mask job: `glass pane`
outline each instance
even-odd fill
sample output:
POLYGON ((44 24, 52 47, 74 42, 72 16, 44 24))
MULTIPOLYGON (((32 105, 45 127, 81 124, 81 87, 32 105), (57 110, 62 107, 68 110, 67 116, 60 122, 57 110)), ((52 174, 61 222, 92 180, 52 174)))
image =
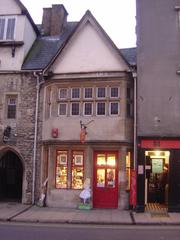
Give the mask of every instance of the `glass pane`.
POLYGON ((78 166, 72 168, 72 189, 82 189, 83 187, 83 167, 76 167, 78 166))
POLYGON ((59 95, 60 99, 66 99, 67 97, 67 89, 65 87, 64 89, 60 89, 59 91, 59 95))
POLYGON ((72 103, 72 113, 70 114, 75 115, 79 115, 79 103, 72 103))
POLYGON ((112 103, 110 103, 111 105, 111 110, 110 114, 113 115, 117 115, 118 113, 119 104, 116 102, 112 103))
POLYGON ((0 18, 0 40, 3 40, 4 36, 5 20, 4 18, 0 18))
POLYGON ((56 171, 56 188, 67 188, 67 167, 65 166, 58 166, 59 165, 61 164, 58 164, 57 166, 56 171))
POLYGON ((105 169, 97 169, 97 187, 105 187, 105 169))
POLYGON ((97 157, 97 165, 106 165, 105 154, 98 154, 97 157))
POLYGON ((85 98, 92 98, 92 88, 85 88, 85 98))
POLYGON ((105 115, 105 108, 106 106, 104 102, 102 103, 97 103, 97 115, 105 115))
POLYGON ((59 107, 59 115, 66 115, 66 103, 62 104, 60 104, 59 107))
POLYGON ((109 187, 114 188, 115 186, 115 169, 107 169, 107 187, 109 187))
POLYGON ((119 93, 118 89, 119 91, 118 87, 112 87, 111 90, 111 97, 118 97, 119 93))
POLYGON ((107 157, 107 165, 111 166, 115 166, 116 164, 116 156, 113 154, 108 154, 107 157))
POLYGON ((7 30, 6 35, 6 39, 14 40, 12 39, 14 39, 14 35, 15 23, 15 18, 10 18, 12 19, 8 19, 7 30))
POLYGON ((106 94, 105 87, 99 87, 97 90, 97 97, 100 98, 104 98, 106 94))
POLYGON ((92 115, 92 103, 85 103, 84 106, 84 115, 92 115))
POLYGON ((79 98, 80 96, 80 89, 78 88, 73 88, 72 91, 72 98, 79 98))

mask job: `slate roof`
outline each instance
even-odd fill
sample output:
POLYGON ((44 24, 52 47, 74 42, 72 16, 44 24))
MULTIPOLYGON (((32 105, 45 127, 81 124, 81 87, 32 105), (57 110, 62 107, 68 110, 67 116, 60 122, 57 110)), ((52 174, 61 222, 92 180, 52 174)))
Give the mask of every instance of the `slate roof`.
POLYGON ((64 28, 62 34, 57 36, 39 36, 33 45, 26 58, 23 64, 22 69, 23 70, 37 70, 44 69, 49 63, 57 53, 64 45, 75 29, 78 23, 76 22, 68 22, 64 28))
POLYGON ((120 52, 129 64, 129 65, 134 66, 136 66, 137 61, 136 58, 137 51, 136 47, 132 48, 119 49, 120 52))

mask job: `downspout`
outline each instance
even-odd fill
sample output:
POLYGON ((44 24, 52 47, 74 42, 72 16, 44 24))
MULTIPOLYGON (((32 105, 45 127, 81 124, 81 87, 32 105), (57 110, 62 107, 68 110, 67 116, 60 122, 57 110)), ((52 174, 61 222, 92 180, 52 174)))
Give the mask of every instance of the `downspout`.
POLYGON ((137 73, 136 69, 133 69, 132 73, 134 81, 134 157, 133 155, 134 161, 134 166, 133 166, 136 171, 137 165, 137 73))
POLYGON ((39 93, 40 87, 44 82, 43 78, 43 74, 40 72, 33 72, 34 77, 36 77, 36 99, 35 114, 35 118, 34 135, 34 139, 33 156, 33 161, 32 178, 32 204, 36 203, 35 202, 35 186, 36 168, 36 163, 37 157, 36 159, 37 147, 37 143, 38 125, 38 120, 39 102, 39 93))

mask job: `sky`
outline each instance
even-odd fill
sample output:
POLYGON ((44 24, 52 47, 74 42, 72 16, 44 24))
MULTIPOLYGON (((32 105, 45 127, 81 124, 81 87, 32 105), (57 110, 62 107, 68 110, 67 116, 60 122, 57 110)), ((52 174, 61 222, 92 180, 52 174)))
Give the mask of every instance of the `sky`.
POLYGON ((135 17, 136 13, 135 6, 135 0, 38 0, 34 1, 30 0, 20 0, 25 6, 28 10, 31 16, 36 24, 40 24, 42 19, 43 9, 45 7, 50 7, 54 4, 63 4, 66 9, 68 13, 68 21, 79 21, 88 9, 93 15, 99 23, 116 45, 119 48, 124 48, 133 47, 136 45, 135 24, 135 17))

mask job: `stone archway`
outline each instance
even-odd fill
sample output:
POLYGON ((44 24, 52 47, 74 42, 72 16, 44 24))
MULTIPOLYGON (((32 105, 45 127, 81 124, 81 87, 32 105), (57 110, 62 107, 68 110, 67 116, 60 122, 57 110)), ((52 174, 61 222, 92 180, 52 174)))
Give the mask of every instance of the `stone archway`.
POLYGON ((21 160, 17 154, 10 150, 7 150, 0 159, 0 201, 21 201, 22 199, 22 190, 23 172, 23 166, 21 160))

